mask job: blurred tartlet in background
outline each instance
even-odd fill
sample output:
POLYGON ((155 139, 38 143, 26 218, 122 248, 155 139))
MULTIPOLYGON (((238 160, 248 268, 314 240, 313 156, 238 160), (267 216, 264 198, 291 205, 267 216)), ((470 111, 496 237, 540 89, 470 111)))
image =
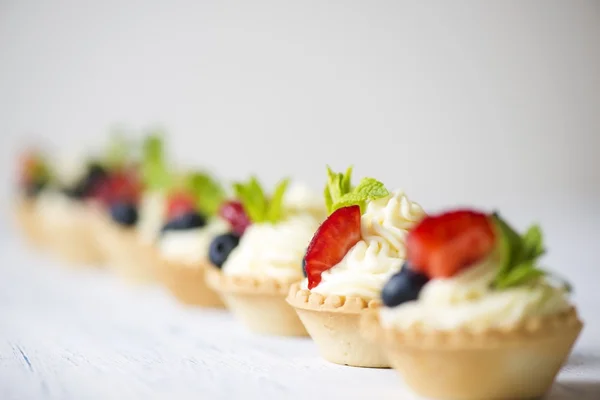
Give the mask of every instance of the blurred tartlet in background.
POLYGON ((228 223, 219 216, 218 212, 225 198, 225 192, 222 186, 211 174, 200 171, 188 171, 175 177, 170 189, 166 196, 164 218, 156 244, 160 280, 180 302, 190 305, 208 307, 223 307, 223 303, 215 292, 205 284, 205 273, 209 263, 209 246, 214 237, 229 231, 228 223))
POLYGON ((38 198, 43 190, 47 190, 51 180, 51 171, 45 156, 38 150, 31 149, 21 154, 18 163, 18 167, 16 187, 15 214, 18 225, 28 243, 37 248, 43 247, 45 243, 44 232, 42 225, 37 219, 36 204, 38 198))
POLYGON ((234 317, 254 332, 287 336, 306 336, 306 331, 292 308, 286 303, 285 298, 292 284, 302 279, 302 260, 306 247, 326 212, 324 202, 317 200, 309 189, 298 185, 287 193, 288 180, 281 180, 270 196, 266 193, 256 178, 252 177, 248 182, 234 184, 235 197, 239 202, 231 202, 226 205, 231 210, 221 213, 231 222, 246 219, 247 225, 240 232, 232 222, 233 232, 216 237, 210 246, 210 260, 213 265, 207 272, 208 282, 221 296, 234 317))

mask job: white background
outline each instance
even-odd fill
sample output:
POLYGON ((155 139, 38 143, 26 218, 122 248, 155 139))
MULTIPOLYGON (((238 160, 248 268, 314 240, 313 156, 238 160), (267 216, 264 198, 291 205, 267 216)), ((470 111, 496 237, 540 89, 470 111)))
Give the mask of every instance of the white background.
POLYGON ((598 321, 595 292, 599 281, 600 203, 600 9, 599 1, 313 1, 34 1, 0 0, 0 143, 2 194, 8 193, 15 152, 26 142, 41 140, 61 153, 99 144, 112 124, 122 123, 136 130, 158 124, 168 129, 172 151, 180 161, 212 168, 224 178, 242 178, 255 171, 270 185, 286 174, 321 188, 326 162, 338 170, 354 163, 357 174, 377 177, 391 188, 401 187, 430 211, 451 205, 473 205, 499 209, 520 228, 533 221, 542 222, 550 250, 546 263, 574 281, 584 318, 598 321))

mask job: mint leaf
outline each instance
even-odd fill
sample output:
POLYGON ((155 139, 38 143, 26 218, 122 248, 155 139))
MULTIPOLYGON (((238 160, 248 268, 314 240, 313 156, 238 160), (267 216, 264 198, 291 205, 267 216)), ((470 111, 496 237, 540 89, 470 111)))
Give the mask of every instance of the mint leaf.
POLYGON ((353 168, 351 165, 350 167, 348 167, 345 173, 341 178, 341 182, 340 187, 341 185, 341 191, 344 193, 348 193, 352 190, 351 179, 353 168))
POLYGON ((368 200, 373 200, 385 197, 389 195, 388 191, 382 183, 373 178, 363 178, 357 187, 352 191, 368 200))
POLYGON ((329 213, 333 212, 335 210, 334 205, 345 195, 352 191, 351 179, 352 171, 352 167, 347 168, 345 173, 334 173, 328 165, 327 167, 327 182, 324 191, 325 204, 329 213))
POLYGON ((363 212, 367 202, 388 196, 389 192, 382 183, 372 178, 363 178, 357 187, 356 187, 349 193, 345 194, 335 201, 332 208, 335 210, 337 209, 354 205, 359 205, 361 209, 361 212, 363 212))
POLYGON ((496 288, 503 289, 514 286, 521 286, 537 279, 545 275, 545 272, 535 267, 535 262, 531 260, 518 265, 514 267, 497 283, 496 288))
MULTIPOLYGON (((497 214, 493 216, 496 228, 497 239, 499 243, 500 260, 501 266, 494 280, 493 285, 496 289, 502 289, 529 284, 544 276, 553 276, 537 266, 537 261, 541 255, 545 253, 542 232, 538 225, 531 226, 524 235, 520 235, 497 214)), ((565 288, 570 291, 570 285, 563 281, 565 288)))
POLYGON ((247 183, 238 182, 233 184, 233 188, 235 196, 242 204, 251 221, 255 223, 259 223, 266 222, 275 223, 283 218, 283 198, 289 182, 289 180, 285 179, 278 183, 271 198, 267 197, 260 183, 257 178, 253 176, 247 183))
POLYGON ((188 192, 193 195, 196 200, 198 209, 207 215, 215 215, 225 198, 225 192, 221 184, 210 175, 203 172, 193 172, 185 177, 185 182, 184 184, 188 192))
POLYGON ((284 179, 278 183, 275 189, 271 198, 266 217, 267 221, 274 223, 282 218, 283 210, 284 195, 289 183, 289 179, 284 179))
POLYGON ((532 225, 522 237, 522 241, 521 258, 525 260, 529 260, 534 259, 544 254, 545 252, 542 233, 540 227, 537 225, 532 225))
POLYGON ((111 134, 106 150, 105 159, 105 163, 108 168, 120 168, 126 165, 133 152, 133 144, 126 137, 124 133, 119 131, 116 131, 111 134))
POLYGON ((149 189, 155 191, 162 190, 168 187, 172 178, 166 164, 162 135, 159 133, 155 133, 148 136, 144 141, 142 147, 142 161, 141 166, 142 178, 145 186, 149 189))

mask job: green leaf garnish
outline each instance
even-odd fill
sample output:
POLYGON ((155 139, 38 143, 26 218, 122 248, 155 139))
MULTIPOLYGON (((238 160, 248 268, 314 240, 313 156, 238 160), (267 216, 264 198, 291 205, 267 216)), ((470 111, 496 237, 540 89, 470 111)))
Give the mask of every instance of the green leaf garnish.
POLYGON ((132 158, 134 150, 134 146, 132 141, 128 140, 124 133, 120 131, 114 131, 111 135, 107 146, 104 158, 104 164, 110 169, 116 169, 124 167, 132 158))
POLYGON ((196 199, 196 203, 199 210, 206 215, 215 215, 219 209, 226 196, 225 191, 220 183, 210 175, 204 172, 193 172, 185 175, 183 184, 187 192, 189 192, 196 199))
POLYGON ((324 192, 325 201, 329 214, 338 209, 358 204, 363 212, 367 202, 388 196, 389 192, 382 183, 373 178, 363 178, 357 187, 352 188, 351 181, 352 167, 348 168, 345 173, 335 173, 327 166, 328 180, 324 192))
MULTIPOLYGON (((495 213, 493 217, 495 224, 499 242, 499 248, 501 263, 500 269, 492 285, 498 289, 505 289, 511 287, 526 285, 535 282, 540 278, 546 276, 552 276, 549 272, 542 270, 537 264, 538 258, 545 253, 542 233, 539 225, 533 225, 528 229, 524 235, 520 235, 497 214, 495 213)), ((567 283, 563 286, 569 291, 570 285, 567 283)))
POLYGON ((247 183, 237 182, 233 184, 233 189, 236 197, 242 204, 251 221, 255 223, 261 223, 265 222, 272 223, 276 223, 283 218, 283 202, 285 193, 290 179, 284 179, 278 183, 271 197, 267 197, 260 183, 256 177, 252 176, 247 183))
POLYGON ((159 191, 168 188, 172 181, 172 177, 170 172, 167 167, 167 164, 165 159, 162 135, 158 132, 150 135, 144 140, 142 148, 142 161, 141 165, 142 177, 145 187, 153 191, 159 191))

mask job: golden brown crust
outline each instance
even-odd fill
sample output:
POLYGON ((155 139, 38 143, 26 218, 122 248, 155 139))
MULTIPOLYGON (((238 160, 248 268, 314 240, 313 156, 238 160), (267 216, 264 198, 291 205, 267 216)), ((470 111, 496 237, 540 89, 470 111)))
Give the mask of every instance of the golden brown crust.
POLYGON ((295 283, 290 288, 287 298, 287 302, 291 305, 296 308, 308 310, 323 311, 346 313, 360 313, 366 310, 373 310, 378 308, 381 304, 380 300, 363 298, 354 296, 346 296, 332 295, 326 296, 306 290, 301 288, 300 283, 295 283))
POLYGON ((160 280, 181 303, 195 306, 223 308, 224 305, 217 293, 207 285, 206 278, 206 272, 208 269, 206 263, 201 263, 194 267, 171 261, 164 260, 159 258, 158 263, 157 274, 160 280))
POLYGON ((238 276, 227 275, 223 274, 221 270, 211 265, 206 268, 206 277, 208 285, 218 291, 226 292, 252 294, 271 295, 281 295, 286 296, 293 281, 289 281, 266 277, 238 276))
POLYGON ((583 325, 574 307, 563 312, 547 316, 531 318, 508 327, 498 328, 486 328, 477 330, 459 329, 448 331, 438 331, 426 330, 419 326, 414 326, 409 329, 403 330, 391 328, 387 329, 381 326, 378 313, 370 313, 362 317, 362 333, 372 341, 384 341, 399 346, 409 346, 421 348, 435 348, 439 347, 450 348, 485 348, 501 345, 506 346, 512 342, 520 343, 527 338, 546 338, 555 334, 562 334, 566 330, 579 331, 583 325))
POLYGON ((406 385, 419 395, 430 398, 450 398, 460 400, 471 400, 488 399, 493 400, 538 398, 547 392, 568 356, 583 326, 575 310, 571 309, 566 312, 542 318, 534 318, 506 329, 491 329, 475 331, 456 330, 449 332, 425 332, 421 329, 398 330, 382 328, 376 313, 364 315, 361 320, 361 333, 373 344, 377 344, 386 355, 392 367, 400 373, 406 385))
POLYGON ((283 336, 308 336, 305 329, 294 309, 287 304, 285 297, 292 282, 279 280, 267 277, 245 277, 224 275, 217 267, 210 265, 205 268, 205 278, 208 285, 220 294, 227 307, 237 319, 249 329, 256 333, 283 336))

